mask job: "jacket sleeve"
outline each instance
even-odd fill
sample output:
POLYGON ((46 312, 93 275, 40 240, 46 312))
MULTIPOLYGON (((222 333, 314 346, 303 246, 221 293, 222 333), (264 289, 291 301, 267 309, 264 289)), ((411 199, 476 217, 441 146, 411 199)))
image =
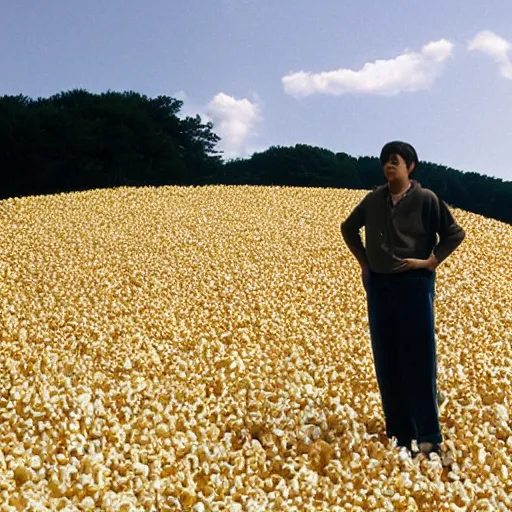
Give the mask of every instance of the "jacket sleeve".
POLYGON ((436 231, 439 236, 439 240, 433 251, 433 252, 440 264, 444 260, 461 244, 465 237, 465 232, 463 228, 457 224, 451 212, 445 202, 438 198, 436 212, 436 224, 435 222, 436 231))
POLYGON ((361 265, 368 265, 366 250, 361 240, 360 229, 366 224, 366 214, 365 209, 370 193, 360 202, 341 225, 341 234, 347 246, 351 252, 356 258, 361 265))

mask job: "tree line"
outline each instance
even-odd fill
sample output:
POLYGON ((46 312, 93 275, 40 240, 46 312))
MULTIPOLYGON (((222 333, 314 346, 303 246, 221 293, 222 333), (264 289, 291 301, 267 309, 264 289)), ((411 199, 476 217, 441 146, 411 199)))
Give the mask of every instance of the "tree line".
MULTIPOLYGON (((217 146, 220 141, 211 122, 203 123, 200 116, 179 117, 184 102, 168 96, 149 97, 132 91, 95 94, 82 89, 76 89, 44 98, 32 99, 22 95, 0 97, 0 198, 15 197, 121 186, 239 184, 370 189, 385 182, 378 157, 354 157, 349 154, 303 144, 291 147, 273 146, 246 159, 235 159, 225 162, 217 146)), ((450 205, 512 224, 512 182, 469 172, 464 172, 422 160, 412 177, 435 192, 450 205)))

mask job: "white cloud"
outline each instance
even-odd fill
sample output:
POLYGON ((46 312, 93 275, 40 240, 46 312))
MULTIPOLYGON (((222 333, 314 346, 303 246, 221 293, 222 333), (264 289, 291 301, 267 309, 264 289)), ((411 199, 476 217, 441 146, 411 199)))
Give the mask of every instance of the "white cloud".
POLYGON ((286 93, 295 97, 300 97, 317 94, 339 95, 353 93, 388 95, 394 95, 404 92, 411 92, 429 88, 442 71, 445 62, 451 55, 454 47, 453 43, 444 39, 427 43, 420 52, 414 52, 407 50, 393 59, 368 62, 359 70, 341 69, 317 73, 303 72, 292 73, 282 77, 282 83, 286 93))
POLYGON ((237 99, 224 93, 220 92, 207 105, 206 111, 214 123, 213 131, 218 134, 221 138, 219 145, 224 152, 224 158, 230 158, 244 156, 248 155, 250 150, 248 143, 251 138, 257 134, 255 127, 257 123, 261 118, 259 102, 256 100, 251 102, 248 98, 237 99))
POLYGON ((468 51, 480 51, 490 56, 499 64, 500 73, 504 78, 512 79, 512 44, 508 41, 494 33, 491 31, 485 30, 478 33, 473 40, 468 43, 468 51))

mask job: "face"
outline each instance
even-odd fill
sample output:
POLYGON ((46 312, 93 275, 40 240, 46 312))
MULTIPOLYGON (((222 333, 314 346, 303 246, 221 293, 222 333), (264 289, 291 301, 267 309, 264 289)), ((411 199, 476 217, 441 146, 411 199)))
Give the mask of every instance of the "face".
POLYGON ((388 160, 383 167, 384 174, 388 182, 395 181, 402 181, 407 180, 410 173, 414 168, 414 163, 412 163, 408 170, 405 160, 399 155, 395 154, 391 154, 388 160))

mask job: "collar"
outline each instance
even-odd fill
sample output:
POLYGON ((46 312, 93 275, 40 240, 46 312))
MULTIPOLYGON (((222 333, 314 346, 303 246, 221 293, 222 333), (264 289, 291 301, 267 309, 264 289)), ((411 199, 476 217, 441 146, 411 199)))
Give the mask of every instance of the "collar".
POLYGON ((389 196, 396 195, 406 195, 415 185, 413 181, 414 180, 409 180, 409 182, 408 186, 406 190, 400 194, 392 194, 389 185, 389 183, 386 184, 386 188, 389 196))
POLYGON ((384 185, 385 191, 385 201, 389 206, 393 210, 401 202, 411 194, 413 194, 417 189, 422 187, 417 181, 413 180, 409 180, 409 185, 407 189, 399 195, 394 198, 389 188, 389 185, 387 184, 384 185))
MULTIPOLYGON (((382 197, 387 198, 387 197, 391 198, 391 194, 387 183, 380 185, 375 185, 372 190, 377 193, 382 197)), ((413 179, 410 179, 410 187, 406 190, 405 196, 417 190, 422 188, 421 184, 417 181, 413 179)))
MULTIPOLYGON (((402 193, 404 197, 405 196, 412 192, 412 191, 421 187, 420 183, 415 180, 411 179, 409 182, 408 188, 402 193)), ((385 190, 386 196, 390 197, 390 199, 392 195, 387 182, 383 187, 385 190)))

